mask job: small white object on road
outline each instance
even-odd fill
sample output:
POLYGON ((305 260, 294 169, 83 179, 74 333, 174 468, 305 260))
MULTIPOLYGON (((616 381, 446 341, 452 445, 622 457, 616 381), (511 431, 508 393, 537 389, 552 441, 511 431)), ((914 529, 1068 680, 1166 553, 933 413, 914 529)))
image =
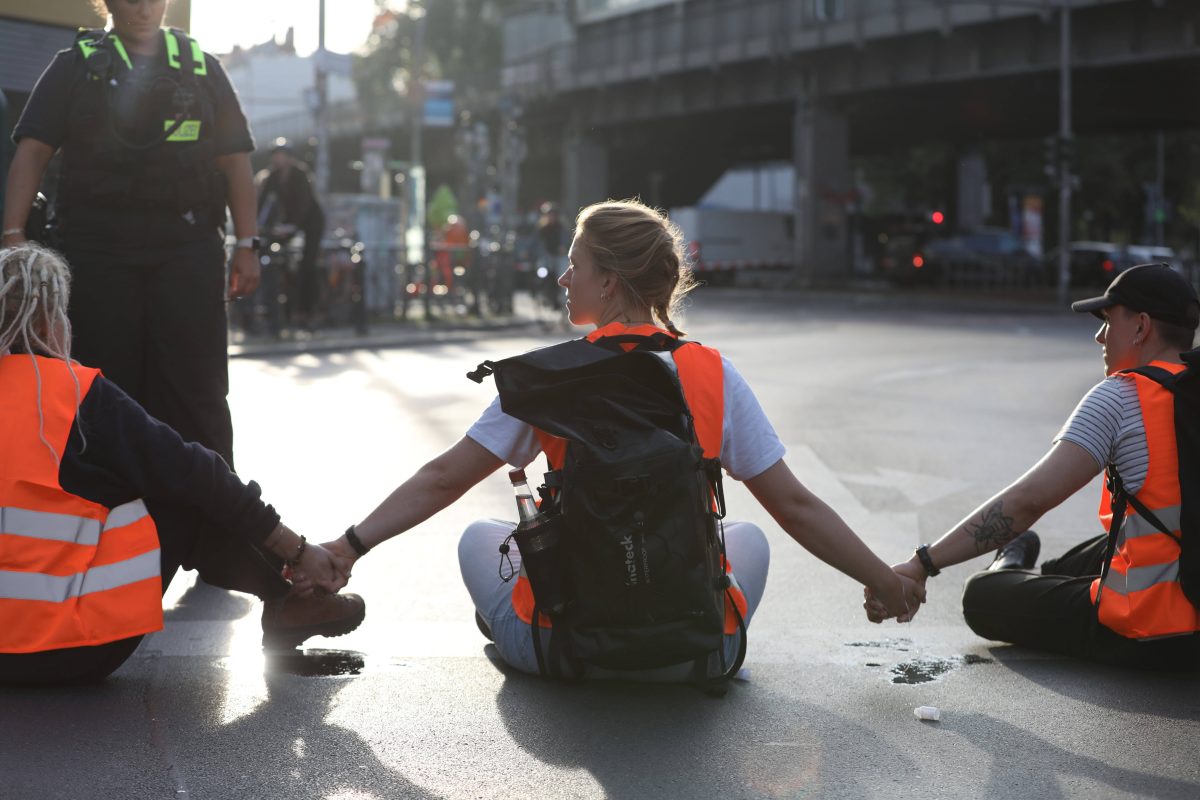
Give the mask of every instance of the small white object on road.
POLYGON ((914 709, 914 715, 918 720, 936 721, 940 721, 940 711, 937 707, 929 706, 922 706, 914 709))
POLYGON ((734 680, 743 681, 749 681, 751 677, 751 672, 749 668, 745 667, 741 667, 734 677, 734 680))

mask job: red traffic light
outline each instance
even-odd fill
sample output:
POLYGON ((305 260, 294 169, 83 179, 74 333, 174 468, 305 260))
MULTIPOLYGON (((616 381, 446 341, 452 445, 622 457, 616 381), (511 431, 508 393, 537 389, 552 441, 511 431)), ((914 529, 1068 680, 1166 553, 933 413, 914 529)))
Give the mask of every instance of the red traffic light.
POLYGON ((930 219, 933 224, 938 225, 943 224, 945 220, 945 216, 943 212, 939 211, 933 211, 930 215, 930 219))

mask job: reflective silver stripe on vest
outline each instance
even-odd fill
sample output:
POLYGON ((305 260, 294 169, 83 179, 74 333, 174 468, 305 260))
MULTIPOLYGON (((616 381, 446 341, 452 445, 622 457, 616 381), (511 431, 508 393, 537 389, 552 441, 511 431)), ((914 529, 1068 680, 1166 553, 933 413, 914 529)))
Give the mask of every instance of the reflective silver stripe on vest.
POLYGON ((142 500, 138 499, 115 507, 110 511, 104 526, 105 531, 127 526, 139 521, 149 514, 142 500))
POLYGON ((43 601, 60 603, 72 598, 109 590, 131 584, 160 575, 160 552, 158 548, 123 561, 92 568, 85 572, 64 576, 55 576, 39 573, 0 571, 0 599, 43 601))
POLYGON ((103 527, 98 520, 71 515, 9 507, 0 507, 0 533, 10 534, 50 541, 68 542, 86 546, 97 546, 102 532, 132 524, 147 516, 148 512, 143 502, 139 499, 116 507, 110 511, 103 527))
MULTIPOLYGON (((1122 525, 1122 532, 1124 539, 1129 539, 1163 533, 1151 522, 1135 513, 1126 517, 1122 525)), ((1178 536, 1181 524, 1181 506, 1177 505, 1160 509, 1151 509, 1156 517, 1174 533, 1178 536)))
POLYGON ((1123 574, 1111 569, 1104 583, 1105 590, 1110 590, 1121 595, 1126 595, 1148 589, 1158 584, 1178 581, 1179 573, 1179 565, 1176 560, 1170 563, 1134 568, 1123 574))
POLYGON ((5 507, 0 509, 0 533, 16 535, 32 538, 55 541, 70 542, 88 546, 98 545, 102 524, 97 520, 56 513, 35 511, 19 508, 5 507))

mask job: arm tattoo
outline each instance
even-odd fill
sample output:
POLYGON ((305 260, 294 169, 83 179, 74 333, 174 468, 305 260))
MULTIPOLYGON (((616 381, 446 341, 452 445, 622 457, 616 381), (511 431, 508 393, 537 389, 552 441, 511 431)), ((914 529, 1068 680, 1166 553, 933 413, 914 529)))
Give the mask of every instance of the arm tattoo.
POLYGON ((977 552, 982 553, 1001 547, 1014 537, 1013 518, 1002 513, 1003 501, 998 500, 991 506, 985 509, 981 514, 978 522, 972 522, 967 525, 966 530, 975 540, 977 552))

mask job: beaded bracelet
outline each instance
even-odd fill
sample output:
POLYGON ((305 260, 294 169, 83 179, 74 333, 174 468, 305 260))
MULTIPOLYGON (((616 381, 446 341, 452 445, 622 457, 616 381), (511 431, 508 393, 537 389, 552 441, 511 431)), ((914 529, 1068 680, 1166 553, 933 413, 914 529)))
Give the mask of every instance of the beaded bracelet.
POLYGON ((299 562, 305 551, 307 546, 306 536, 300 535, 300 542, 292 558, 286 561, 287 564, 294 567, 299 562))

